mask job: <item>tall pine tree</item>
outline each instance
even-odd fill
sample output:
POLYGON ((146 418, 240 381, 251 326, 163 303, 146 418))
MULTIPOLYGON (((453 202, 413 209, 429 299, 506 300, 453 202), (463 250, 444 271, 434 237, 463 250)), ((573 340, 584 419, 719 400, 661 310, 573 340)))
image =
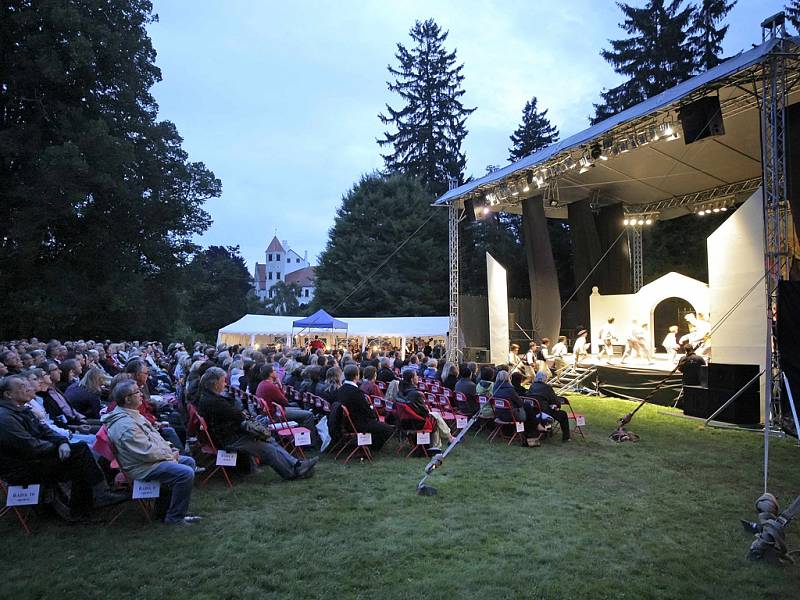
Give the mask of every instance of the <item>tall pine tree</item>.
POLYGON ((602 50, 601 54, 613 67, 616 72, 629 78, 625 83, 602 93, 603 103, 595 105, 596 114, 593 123, 604 119, 667 89, 688 78, 694 73, 695 57, 688 33, 693 13, 693 6, 681 7, 682 0, 649 0, 643 8, 637 8, 621 2, 616 3, 626 17, 620 26, 630 37, 611 41, 611 49, 602 50))
POLYGON ((537 99, 534 95, 531 100, 527 102, 523 110, 522 121, 520 125, 510 137, 513 146, 509 150, 509 161, 516 161, 558 141, 559 135, 558 128, 552 125, 547 117, 547 109, 540 112, 537 109, 537 99))
POLYGON ((698 71, 705 71, 721 63, 722 43, 728 29, 728 25, 720 26, 721 22, 733 8, 738 0, 729 1, 723 0, 702 0, 702 2, 694 11, 691 25, 688 31, 691 35, 689 39, 696 57, 698 71))
POLYGON ((800 0, 790 0, 785 7, 785 11, 787 18, 798 34, 800 34, 800 0))
POLYGON ((431 18, 423 22, 416 22, 410 33, 414 45, 408 48, 398 42, 396 56, 399 67, 388 66, 389 73, 395 77, 394 82, 387 82, 388 89, 399 94, 405 106, 397 110, 387 105, 387 115, 379 114, 381 122, 394 128, 395 132, 385 131, 383 139, 378 140, 379 145, 391 147, 391 152, 382 156, 389 173, 402 173, 419 178, 430 192, 437 196, 447 190, 449 177, 455 178, 462 182, 466 159, 461 147, 467 134, 466 119, 475 109, 465 108, 462 102, 463 65, 456 65, 456 51, 449 52, 443 47, 448 35, 431 18))

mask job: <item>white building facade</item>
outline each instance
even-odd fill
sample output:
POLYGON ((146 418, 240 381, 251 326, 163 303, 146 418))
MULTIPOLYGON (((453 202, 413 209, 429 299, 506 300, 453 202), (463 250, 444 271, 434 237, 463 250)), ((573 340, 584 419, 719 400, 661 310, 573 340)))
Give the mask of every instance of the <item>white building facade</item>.
POLYGON ((314 298, 315 278, 314 267, 307 261, 307 251, 302 255, 290 248, 287 241, 280 242, 277 237, 273 237, 265 252, 265 263, 256 263, 254 274, 254 286, 257 297, 262 300, 266 300, 274 296, 273 288, 279 281, 284 281, 287 285, 296 284, 300 286, 298 300, 300 304, 307 304, 314 298))

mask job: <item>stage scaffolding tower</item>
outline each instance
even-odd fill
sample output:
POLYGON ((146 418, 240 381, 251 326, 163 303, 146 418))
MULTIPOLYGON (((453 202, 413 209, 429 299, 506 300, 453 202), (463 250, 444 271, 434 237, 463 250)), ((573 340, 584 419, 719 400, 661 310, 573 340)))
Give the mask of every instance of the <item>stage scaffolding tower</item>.
MULTIPOLYGON (((457 199, 452 199, 448 206, 449 278, 449 330, 446 347, 446 354, 447 360, 458 364, 460 360, 459 291, 459 224, 462 218, 463 211, 460 207, 457 199)), ((450 178, 449 183, 449 189, 454 189, 459 184, 455 178, 450 178)))
MULTIPOLYGON (((778 281, 789 278, 789 216, 786 173, 786 137, 785 108, 787 100, 786 71, 786 34, 784 13, 779 13, 761 23, 763 41, 775 39, 779 40, 768 60, 763 63, 761 106, 763 197, 767 310, 766 376, 765 421, 765 434, 769 429, 771 424, 770 413, 778 420, 780 414, 781 376, 777 346, 774 339, 778 281)), ((765 490, 767 485, 765 468, 765 490)))
POLYGON ((635 293, 639 291, 643 285, 643 255, 642 232, 642 227, 638 225, 634 225, 628 227, 629 244, 631 256, 632 292, 635 293))

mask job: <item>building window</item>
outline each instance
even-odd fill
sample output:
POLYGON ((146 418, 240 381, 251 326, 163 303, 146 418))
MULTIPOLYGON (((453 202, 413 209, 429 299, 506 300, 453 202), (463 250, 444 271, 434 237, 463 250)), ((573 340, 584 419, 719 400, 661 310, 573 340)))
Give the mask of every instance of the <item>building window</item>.
POLYGON ((306 289, 304 290, 304 294, 306 298, 309 297, 309 291, 310 290, 306 289))
POLYGON ((281 275, 280 272, 276 272, 276 279, 279 280, 281 279, 281 275))
POLYGON ((269 296, 271 298, 272 298, 274 294, 274 290, 270 289, 269 296))
POLYGON ((273 274, 274 273, 270 272, 268 274, 268 279, 271 280, 272 280, 272 276, 273 274))
POLYGON ((300 264, 298 263, 300 263, 300 259, 298 257, 296 260, 296 263, 300 264))
POLYGON ((272 254, 268 254, 268 261, 271 262, 272 262, 273 258, 273 255, 272 254))

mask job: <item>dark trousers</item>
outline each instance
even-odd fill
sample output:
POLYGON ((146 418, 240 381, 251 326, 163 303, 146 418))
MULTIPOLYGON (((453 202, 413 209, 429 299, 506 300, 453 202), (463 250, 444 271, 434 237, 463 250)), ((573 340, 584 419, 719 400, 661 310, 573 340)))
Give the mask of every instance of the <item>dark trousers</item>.
POLYGON ((368 421, 366 425, 363 429, 359 428, 359 431, 363 433, 370 433, 372 437, 372 443, 370 447, 372 450, 379 451, 386 442, 387 440, 391 438, 395 430, 393 426, 382 423, 376 419, 372 421, 368 421))
POLYGON ((543 407, 543 412, 553 417, 560 425, 562 432, 562 439, 567 441, 570 437, 569 422, 568 414, 564 411, 559 409, 553 409, 548 406, 543 407))
POLYGON ((284 479, 292 479, 295 477, 296 469, 300 461, 289 453, 274 440, 264 441, 259 440, 247 436, 243 436, 232 441, 224 446, 227 451, 239 451, 249 455, 257 457, 261 460, 262 464, 272 467, 274 471, 284 479))
POLYGON ((91 488, 104 480, 104 475, 95 460, 87 444, 83 442, 70 444, 71 454, 65 461, 59 460, 57 454, 53 456, 34 460, 25 461, 15 473, 9 473, 9 483, 22 485, 42 483, 71 482, 69 504, 70 511, 75 514, 91 508, 93 495, 91 488))

